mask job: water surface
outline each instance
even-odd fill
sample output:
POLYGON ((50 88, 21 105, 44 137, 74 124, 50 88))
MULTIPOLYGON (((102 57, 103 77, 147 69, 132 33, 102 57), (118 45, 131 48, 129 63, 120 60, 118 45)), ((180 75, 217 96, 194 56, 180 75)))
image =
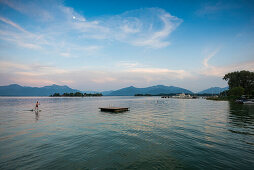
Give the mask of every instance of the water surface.
POLYGON ((254 105, 240 105, 223 101, 210 101, 202 99, 162 99, 158 97, 102 97, 80 98, 24 97, 0 97, 0 169, 118 169, 236 169, 252 169, 254 165, 254 105), (115 114, 100 112, 98 108, 107 106, 129 107, 131 111, 115 114), (37 114, 28 110, 34 107, 36 100, 39 100, 41 112, 37 114))

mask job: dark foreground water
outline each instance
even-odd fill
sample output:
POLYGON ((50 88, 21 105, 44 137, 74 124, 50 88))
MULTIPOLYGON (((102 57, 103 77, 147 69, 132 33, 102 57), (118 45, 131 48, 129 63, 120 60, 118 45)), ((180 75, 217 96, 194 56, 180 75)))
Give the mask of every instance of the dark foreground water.
POLYGON ((1 97, 0 102, 0 169, 254 169, 254 105, 239 105, 227 102, 209 101, 201 99, 163 99, 156 97, 117 97, 71 98, 1 97), (115 114, 100 112, 97 107, 110 106, 130 107, 130 112, 115 114), (37 114, 27 110, 33 107, 37 99, 39 99, 41 112, 37 114))

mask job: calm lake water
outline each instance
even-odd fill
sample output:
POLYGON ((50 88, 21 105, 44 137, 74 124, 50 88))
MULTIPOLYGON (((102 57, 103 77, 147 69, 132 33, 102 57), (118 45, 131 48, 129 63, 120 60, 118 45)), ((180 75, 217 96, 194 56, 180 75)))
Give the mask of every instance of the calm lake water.
POLYGON ((210 101, 202 99, 162 99, 158 97, 106 97, 72 98, 26 97, 0 97, 0 169, 254 169, 254 105, 242 105, 221 101, 210 101), (129 107, 131 111, 115 114, 100 112, 98 108, 104 106, 129 107), (27 110, 33 108, 37 99, 41 102, 39 115, 27 110))

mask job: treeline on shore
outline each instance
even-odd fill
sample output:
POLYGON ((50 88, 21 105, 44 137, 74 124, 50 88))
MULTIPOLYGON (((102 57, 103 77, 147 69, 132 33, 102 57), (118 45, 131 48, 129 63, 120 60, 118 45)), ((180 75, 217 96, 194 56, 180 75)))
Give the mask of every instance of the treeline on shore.
MULTIPOLYGON (((209 100, 230 100, 234 101, 237 99, 254 99, 254 72, 247 71, 245 70, 241 70, 243 71, 238 71, 227 73, 222 79, 226 81, 227 81, 229 88, 228 90, 222 92, 218 95, 210 94, 188 94, 194 97, 198 97, 198 96, 202 97, 202 96, 209 100)), ((160 94, 156 95, 146 94, 135 94, 135 96, 173 96, 178 94, 160 94)))
MULTIPOLYGON (((154 95, 150 94, 136 94, 133 96, 174 96, 179 94, 181 93, 171 93, 169 94, 162 93, 154 95)), ((190 93, 186 93, 185 95, 190 95, 194 97, 197 96, 203 97, 202 96, 208 97, 206 96, 214 96, 214 94, 205 93, 203 94, 199 94, 195 93, 191 94, 190 93)))
POLYGON ((77 92, 75 93, 65 93, 61 94, 59 93, 55 93, 52 95, 49 96, 51 97, 97 97, 104 96, 100 93, 93 93, 95 94, 89 93, 85 93, 77 92))
POLYGON ((152 96, 154 95, 148 94, 136 94, 133 96, 152 96))
POLYGON ((223 80, 227 81, 229 86, 229 90, 227 90, 221 93, 216 97, 211 97, 206 99, 217 100, 227 100, 246 99, 253 99, 254 97, 254 72, 247 71, 245 70, 241 70, 243 71, 238 71, 227 73, 223 78, 223 80))

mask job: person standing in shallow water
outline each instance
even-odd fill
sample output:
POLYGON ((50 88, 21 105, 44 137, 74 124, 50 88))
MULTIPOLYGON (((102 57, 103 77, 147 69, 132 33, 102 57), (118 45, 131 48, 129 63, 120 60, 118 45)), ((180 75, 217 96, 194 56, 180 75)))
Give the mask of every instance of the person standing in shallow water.
POLYGON ((40 104, 38 101, 36 102, 35 111, 36 111, 40 110, 38 108, 40 104))

